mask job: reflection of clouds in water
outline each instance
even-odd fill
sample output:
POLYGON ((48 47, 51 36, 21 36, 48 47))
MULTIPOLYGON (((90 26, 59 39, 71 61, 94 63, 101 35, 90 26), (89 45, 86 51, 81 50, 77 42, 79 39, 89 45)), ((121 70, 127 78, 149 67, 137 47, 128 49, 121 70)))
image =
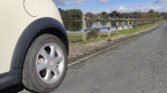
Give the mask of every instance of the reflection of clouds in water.
MULTIPOLYGON (((110 32, 115 32, 116 31, 116 27, 112 27, 110 30, 110 32)), ((99 31, 104 32, 109 32, 109 30, 107 29, 102 29, 99 31)))
MULTIPOLYGON (((83 26, 82 21, 64 21, 65 26, 67 31, 74 32, 83 32, 84 30, 83 26)), ((87 28, 92 28, 92 29, 97 27, 97 23, 99 22, 87 22, 86 25, 87 28)), ((107 28, 101 29, 99 30, 102 32, 106 32, 111 31, 112 32, 116 31, 116 29, 115 25, 112 24, 111 28, 112 27, 109 31, 107 28)), ((100 27, 110 27, 105 23, 100 23, 100 27)), ((123 30, 122 26, 120 25, 118 28, 118 30, 123 30)), ((128 26, 126 25, 125 24, 124 29, 128 29, 128 26)), ((132 26, 129 27, 132 28, 132 26)))
POLYGON ((91 28, 96 28, 97 27, 97 23, 95 22, 94 21, 91 28))

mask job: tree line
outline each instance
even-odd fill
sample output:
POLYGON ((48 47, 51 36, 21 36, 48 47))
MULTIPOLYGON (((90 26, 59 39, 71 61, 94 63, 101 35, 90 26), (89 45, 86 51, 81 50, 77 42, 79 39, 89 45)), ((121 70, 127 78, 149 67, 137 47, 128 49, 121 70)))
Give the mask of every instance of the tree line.
POLYGON ((83 13, 80 9, 76 9, 64 10, 59 8, 60 13, 63 20, 82 20, 82 17, 83 13))
MULTIPOLYGON (((137 12, 125 13, 121 13, 117 11, 112 11, 111 13, 105 12, 98 13, 96 14, 89 12, 88 11, 85 15, 87 19, 100 19, 98 18, 106 20, 109 18, 158 18, 162 17, 167 18, 167 13, 163 12, 164 13, 157 12, 153 10, 149 10, 148 12, 137 12)), ((76 9, 64 10, 59 8, 59 10, 63 20, 82 20, 83 13, 82 10, 78 9, 76 9)))

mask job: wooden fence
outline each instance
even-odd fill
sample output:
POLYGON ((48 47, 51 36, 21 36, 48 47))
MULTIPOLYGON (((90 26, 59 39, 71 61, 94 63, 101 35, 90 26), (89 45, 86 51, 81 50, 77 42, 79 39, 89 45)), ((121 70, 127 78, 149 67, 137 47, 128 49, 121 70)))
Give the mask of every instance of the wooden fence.
POLYGON ((160 18, 151 18, 147 19, 141 18, 109 18, 107 21, 106 25, 102 27, 101 28, 100 23, 101 19, 97 20, 96 19, 96 27, 91 28, 87 28, 86 23, 88 21, 95 21, 95 20, 88 19, 87 20, 85 16, 83 16, 82 21, 82 25, 83 31, 73 32, 68 32, 69 40, 72 42, 83 41, 88 39, 97 37, 102 36, 110 36, 112 32, 111 29, 113 24, 115 24, 116 31, 126 30, 131 29, 142 26, 146 25, 153 24, 163 19, 160 18), (104 32, 100 32, 101 29, 106 29, 109 31, 104 32))

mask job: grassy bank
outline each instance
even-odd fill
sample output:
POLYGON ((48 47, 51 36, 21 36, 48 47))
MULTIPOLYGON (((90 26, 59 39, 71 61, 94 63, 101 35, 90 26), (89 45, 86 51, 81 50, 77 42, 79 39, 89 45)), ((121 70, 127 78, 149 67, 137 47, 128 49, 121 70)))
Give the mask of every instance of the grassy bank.
MULTIPOLYGON (((109 46, 114 45, 114 44, 124 40, 124 39, 128 39, 130 37, 138 34, 144 32, 149 31, 154 28, 160 25, 163 22, 161 22, 159 23, 148 25, 137 27, 133 29, 125 30, 116 32, 112 32, 110 36, 105 35, 107 36, 102 35, 102 36, 100 35, 99 37, 90 39, 84 41, 80 41, 75 43, 70 43, 69 52, 69 61, 70 63, 75 61, 79 59, 89 55, 93 53, 95 53, 100 50, 102 50, 108 47, 109 46)), ((82 37, 78 35, 79 38, 83 38, 82 37)))
POLYGON ((70 42, 78 42, 82 41, 82 34, 80 33, 68 33, 68 37, 70 42))
POLYGON ((92 38, 84 41, 82 41, 82 34, 70 34, 68 35, 69 37, 70 38, 76 39, 80 42, 70 43, 70 45, 77 44, 82 44, 80 45, 84 44, 88 44, 93 42, 97 42, 102 40, 113 39, 111 40, 116 39, 121 37, 130 36, 131 36, 139 33, 150 29, 154 27, 159 25, 161 22, 158 22, 158 23, 147 25, 138 27, 131 29, 114 32, 113 33, 112 31, 110 36, 105 35, 107 36, 100 36, 96 38, 92 38))

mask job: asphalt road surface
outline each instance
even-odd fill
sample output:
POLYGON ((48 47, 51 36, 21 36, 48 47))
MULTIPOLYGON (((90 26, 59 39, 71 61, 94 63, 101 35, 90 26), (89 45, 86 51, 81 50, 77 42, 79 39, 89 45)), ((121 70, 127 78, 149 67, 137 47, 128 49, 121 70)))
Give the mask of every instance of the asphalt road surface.
MULTIPOLYGON (((82 62, 81 62, 70 67, 69 68, 66 78, 62 85, 56 90, 52 93, 167 93, 167 23, 165 23, 158 28, 153 31, 139 37, 130 40, 122 44, 107 51, 82 62)), ((24 92, 21 93, 25 93, 25 90, 24 92)))

